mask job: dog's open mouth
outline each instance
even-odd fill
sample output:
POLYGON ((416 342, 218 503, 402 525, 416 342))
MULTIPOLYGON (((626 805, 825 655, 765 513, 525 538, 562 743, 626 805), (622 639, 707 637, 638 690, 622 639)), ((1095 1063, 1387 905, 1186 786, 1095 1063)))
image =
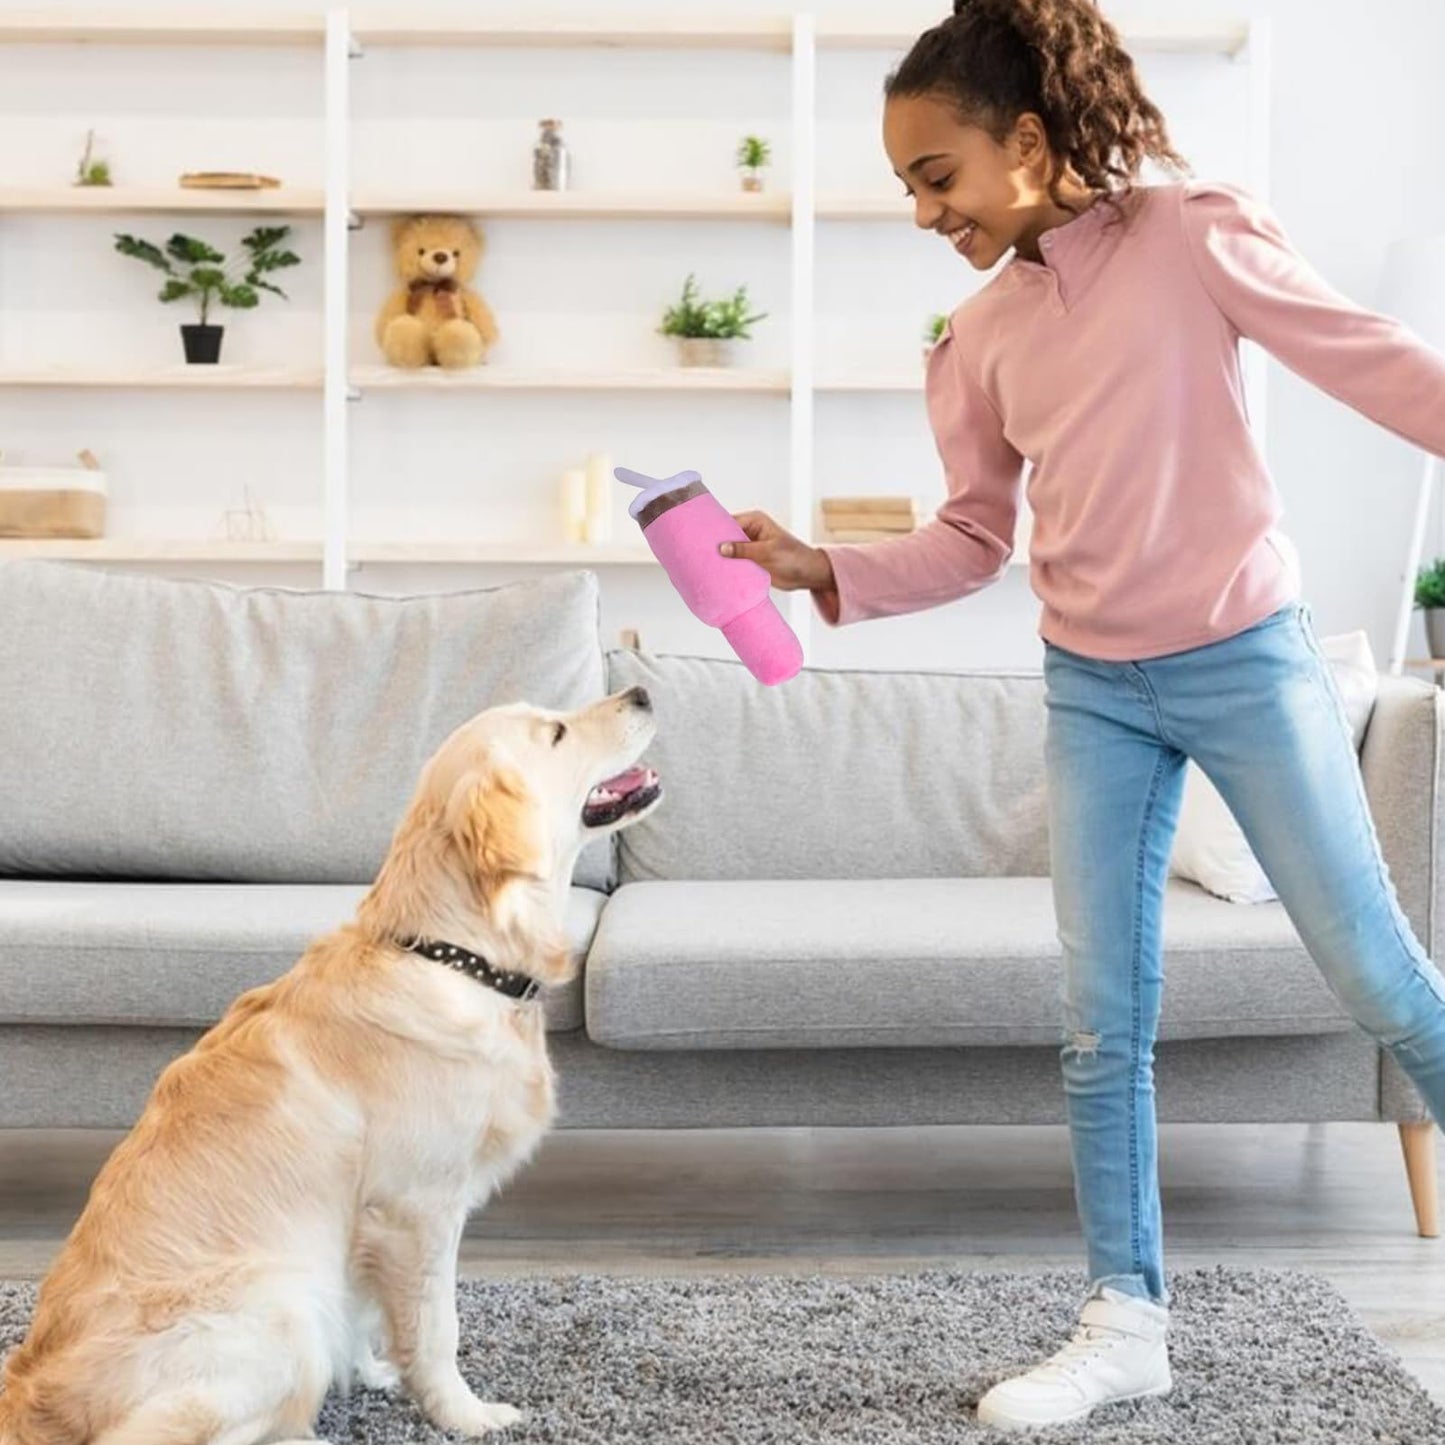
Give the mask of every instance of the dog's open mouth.
POLYGON ((604 827, 651 805, 661 794, 660 779, 655 770, 649 767, 634 766, 594 787, 588 795, 582 810, 583 825, 589 827, 604 827))

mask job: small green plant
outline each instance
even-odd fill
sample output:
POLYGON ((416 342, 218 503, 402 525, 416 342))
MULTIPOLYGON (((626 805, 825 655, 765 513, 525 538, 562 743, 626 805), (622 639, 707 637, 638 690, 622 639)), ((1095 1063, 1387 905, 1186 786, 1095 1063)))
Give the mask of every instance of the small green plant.
POLYGON ((1437 558, 1434 562, 1419 571, 1415 586, 1415 607, 1422 609, 1445 608, 1445 558, 1437 558))
POLYGON ((735 163, 755 177, 759 170, 770 163, 770 148, 767 141, 757 136, 745 136, 739 144, 735 163))
POLYGON ((265 277, 273 272, 299 264, 299 256, 279 248, 290 232, 290 226, 269 227, 261 226, 241 239, 247 255, 245 275, 239 280, 227 268, 226 256, 202 240, 176 233, 166 242, 164 250, 152 243, 127 234, 116 233, 116 250, 158 268, 168 277, 158 296, 163 303, 194 296, 198 301, 201 325, 206 325, 212 301, 237 309, 249 309, 259 305, 259 290, 267 290, 287 300, 286 293, 265 277))
POLYGON ((112 184, 111 172, 108 161, 92 159, 95 132, 92 128, 87 133, 86 146, 82 156, 78 163, 76 184, 82 186, 108 186, 112 184))
POLYGON ((947 326, 948 318, 947 314, 935 314, 930 319, 924 331, 924 341, 935 346, 941 338, 947 326))
POLYGON ((748 314, 748 304, 745 287, 740 286, 729 300, 699 301, 694 274, 688 274, 680 302, 666 310, 660 330, 663 335, 688 338, 748 339, 750 326, 766 317, 767 313, 748 314))

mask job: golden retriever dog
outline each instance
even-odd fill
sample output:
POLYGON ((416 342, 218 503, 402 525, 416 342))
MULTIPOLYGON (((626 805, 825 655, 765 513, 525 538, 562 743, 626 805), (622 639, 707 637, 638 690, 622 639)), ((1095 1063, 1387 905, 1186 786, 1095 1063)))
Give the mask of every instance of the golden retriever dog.
POLYGON ((2 1445, 258 1445, 307 1439, 328 1386, 401 1384, 437 1427, 475 1437, 523 1418, 511 1405, 480 1401, 457 1370, 456 1257, 465 1219, 531 1156, 554 1117, 554 1084, 538 987, 565 983, 577 971, 562 920, 575 860, 584 843, 645 817, 661 796, 655 772, 635 765, 655 732, 648 694, 635 687, 568 715, 515 704, 485 711, 455 731, 431 759, 355 920, 316 941, 284 977, 240 996, 213 1029, 162 1073, 139 1121, 98 1174, 86 1207, 43 1283, 29 1336, 7 1361, 0 1411, 2 1445))

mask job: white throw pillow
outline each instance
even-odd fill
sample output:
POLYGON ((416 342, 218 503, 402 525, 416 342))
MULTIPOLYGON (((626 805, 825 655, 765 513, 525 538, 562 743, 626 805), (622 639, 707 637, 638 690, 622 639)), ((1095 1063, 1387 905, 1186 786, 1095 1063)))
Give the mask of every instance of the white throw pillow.
MULTIPOLYGON (((1271 902, 1278 897, 1223 799, 1205 773, 1191 760, 1187 765, 1179 823, 1170 862, 1170 872, 1234 903, 1271 902)), ((1320 639, 1321 649, 1329 659, 1358 751, 1376 698, 1378 683, 1377 671, 1367 634, 1363 630, 1320 639)))

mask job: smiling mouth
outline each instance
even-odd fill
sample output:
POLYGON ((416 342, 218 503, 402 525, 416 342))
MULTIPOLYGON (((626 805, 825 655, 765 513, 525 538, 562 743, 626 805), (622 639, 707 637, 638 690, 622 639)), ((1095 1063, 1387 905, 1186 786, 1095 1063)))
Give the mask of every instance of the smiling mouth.
POLYGON ((956 251, 963 253, 967 251, 978 231, 978 226, 976 222, 969 222, 963 226, 943 233, 956 251))
POLYGON ((662 791, 658 773, 650 767, 635 766, 596 785, 589 793, 582 809, 582 823, 590 828, 607 826, 625 817, 641 812, 660 797, 662 791))

